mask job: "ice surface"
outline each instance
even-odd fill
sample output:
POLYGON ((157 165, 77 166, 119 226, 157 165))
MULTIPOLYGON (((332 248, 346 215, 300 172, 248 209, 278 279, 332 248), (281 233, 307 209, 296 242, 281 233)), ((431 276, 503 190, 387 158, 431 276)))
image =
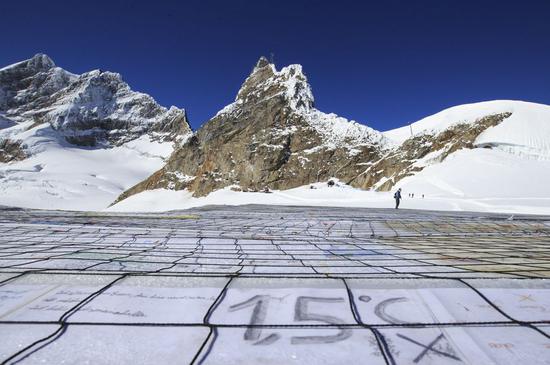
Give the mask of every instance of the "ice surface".
POLYGON ((2 339, 0 346, 0 360, 2 363, 17 352, 37 341, 49 335, 57 330, 57 325, 38 325, 18 324, 0 325, 0 336, 2 339))
POLYGON ((348 281, 356 300, 356 306, 363 322, 369 324, 414 323, 466 323, 490 321, 508 321, 508 319, 491 307, 480 297, 468 288, 450 280, 421 280, 397 282, 390 279, 381 279, 375 282, 355 280, 348 281))
POLYGON ((210 352, 204 359, 203 364, 216 364, 247 365, 264 364, 268 365, 289 364, 353 364, 359 361, 376 365, 386 364, 376 343, 376 339, 370 330, 362 329, 350 329, 345 333, 351 335, 344 341, 330 341, 339 330, 286 329, 264 330, 261 336, 264 344, 254 345, 258 342, 237 340, 242 334, 242 330, 223 328, 217 331, 215 342, 211 343, 210 352))
POLYGON ((1 210, 0 228, 0 360, 8 364, 68 363, 73 364, 157 364, 161 363, 228 364, 280 364, 293 363, 332 364, 365 362, 376 364, 547 364, 550 344, 548 326, 550 269, 547 262, 550 228, 547 217, 520 216, 510 221, 504 215, 463 213, 413 212, 374 209, 253 206, 198 209, 190 212, 196 219, 183 219, 180 212, 153 215, 137 214, 93 215, 74 212, 1 210), (100 268, 113 266, 115 273, 100 268))
MULTIPOLYGON (((171 152, 173 147, 167 142, 162 143, 151 141, 149 136, 144 136, 121 146, 108 149, 91 149, 72 146, 61 140, 49 126, 42 126, 34 129, 33 133, 26 131, 17 132, 13 137, 24 139, 32 156, 24 160, 7 164, 0 164, 0 204, 24 207, 93 210, 103 209, 115 200, 118 195, 156 170, 163 166, 164 160, 171 152)), ((10 133, 9 129, 1 132, 10 133)), ((21 128, 20 124, 13 128, 21 128)))
POLYGON ((160 364, 190 363, 194 354, 208 334, 208 329, 197 327, 173 327, 165 328, 153 327, 109 326, 99 325, 73 326, 69 325, 64 332, 40 351, 35 352, 23 360, 20 364, 56 364, 61 358, 65 363, 76 364, 160 364))

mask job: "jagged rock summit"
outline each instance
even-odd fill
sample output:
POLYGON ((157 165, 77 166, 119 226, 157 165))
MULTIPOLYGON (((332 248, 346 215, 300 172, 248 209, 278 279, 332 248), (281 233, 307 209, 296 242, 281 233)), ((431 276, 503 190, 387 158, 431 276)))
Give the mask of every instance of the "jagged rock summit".
POLYGON ((252 103, 279 94, 283 94, 286 100, 294 110, 309 111, 313 108, 314 104, 313 94, 305 76, 302 71, 301 65, 291 65, 282 69, 279 73, 274 65, 269 63, 265 57, 261 57, 257 63, 249 77, 246 79, 238 93, 234 104, 239 105, 246 103, 252 103))
POLYGON ((49 97, 68 85, 78 77, 56 66, 50 57, 43 54, 37 54, 33 58, 0 69, 0 111, 6 112, 14 118, 18 117, 17 112, 23 112, 31 110, 42 103, 46 103, 49 97))
POLYGON ((15 123, 31 122, 28 128, 47 123, 70 143, 78 145, 94 146, 98 145, 105 146, 120 145, 148 133, 152 138, 172 140, 191 132, 184 110, 173 107, 167 109, 161 106, 149 95, 131 90, 128 84, 123 81, 120 74, 96 70, 79 75, 73 74, 55 66, 54 62, 47 55, 38 54, 28 60, 0 69, 0 116, 15 123))

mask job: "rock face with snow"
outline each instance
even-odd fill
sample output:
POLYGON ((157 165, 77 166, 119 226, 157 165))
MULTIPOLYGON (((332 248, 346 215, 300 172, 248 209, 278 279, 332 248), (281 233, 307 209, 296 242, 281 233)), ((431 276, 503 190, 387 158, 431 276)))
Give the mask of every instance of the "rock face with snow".
MULTIPOLYGON (((441 163, 456 150, 510 146, 510 141, 502 143, 488 139, 488 131, 505 122, 518 126, 523 120, 537 118, 527 113, 535 106, 512 101, 483 103, 449 109, 406 127, 382 133, 332 114, 326 114, 314 108, 314 99, 309 85, 300 65, 291 65, 279 71, 265 59, 261 58, 238 92, 235 102, 227 106, 208 122, 184 145, 175 151, 163 168, 119 197, 119 201, 142 191, 161 188, 192 191, 194 196, 204 196, 216 190, 231 186, 234 190, 259 191, 266 189, 284 190, 335 178, 356 188, 386 191, 393 189, 402 179, 417 174, 427 167, 441 163)), ((524 146, 523 153, 541 154, 530 147, 524 146)), ((545 141, 538 143, 546 149, 545 141)))
POLYGON ((8 139, 0 139, 0 162, 5 163, 22 160, 26 158, 27 154, 22 145, 22 141, 15 141, 8 139))
POLYGON ((265 59, 261 58, 243 84, 234 102, 226 107, 199 129, 191 139, 171 156, 165 167, 127 192, 121 198, 143 190, 156 188, 189 189, 197 196, 205 195, 215 190, 229 186, 246 191, 259 191, 267 187, 271 189, 287 189, 335 177, 345 180, 352 180, 364 170, 363 162, 378 160, 388 149, 388 141, 381 133, 360 124, 348 121, 333 114, 326 114, 314 109, 314 99, 309 85, 300 65, 291 65, 279 71, 265 59))
POLYGON ((78 145, 106 147, 120 145, 148 133, 154 139, 172 140, 191 132, 184 110, 174 107, 167 109, 159 105, 149 95, 132 91, 119 74, 96 70, 79 75, 75 75, 55 66, 54 62, 46 55, 38 54, 31 59, 0 69, 0 114, 3 119, 16 123, 31 122, 31 126, 47 123, 70 143, 78 145))
MULTIPOLYGON (((384 207, 391 206, 391 194, 372 191, 394 189, 396 185, 404 189, 404 208, 442 210, 496 211, 506 213, 530 213, 549 214, 550 193, 548 187, 550 183, 550 106, 520 101, 500 100, 458 106, 447 109, 406 126, 383 133, 389 142, 379 160, 365 160, 362 172, 352 181, 339 181, 371 190, 366 191, 346 186, 330 189, 326 183, 311 184, 317 189, 311 190, 308 185, 285 191, 275 191, 271 194, 244 194, 224 189, 215 192, 204 198, 193 198, 190 191, 176 191, 165 189, 150 190, 131 196, 110 208, 119 211, 164 210, 212 204, 247 204, 254 203, 273 204, 384 207)), ((193 177, 176 174, 171 178, 192 181, 193 177)), ((222 112, 234 109, 234 104, 222 112)), ((164 168, 158 173, 161 178, 164 168)))
POLYGON ((470 123, 459 123, 439 131, 426 131, 407 139, 401 144, 394 148, 383 158, 371 164, 359 177, 362 181, 362 187, 371 188, 382 191, 387 191, 394 187, 401 179, 421 171, 427 166, 444 161, 450 154, 461 149, 473 149, 476 138, 486 129, 497 125, 512 115, 509 111, 485 116, 470 123))
MULTIPOLYGON (((381 133, 361 124, 316 109, 311 89, 300 65, 291 65, 278 70, 264 58, 260 59, 241 87, 234 102, 224 108, 196 132, 192 133, 183 110, 163 107, 148 95, 132 91, 119 74, 97 70, 76 75, 59 68, 46 55, 37 55, 31 59, 0 69, 0 204, 40 208, 77 209, 104 209, 118 197, 118 201, 147 190, 160 189, 186 191, 184 195, 200 197, 224 188, 240 191, 286 190, 303 186, 308 192, 310 183, 318 188, 330 179, 364 190, 389 191, 398 185, 405 189, 434 195, 467 197, 506 196, 514 190, 518 199, 547 197, 548 165, 550 158, 550 106, 516 101, 494 101, 453 107, 401 128, 381 133), (517 187, 530 186, 528 194, 512 187, 517 187), (498 195, 491 186, 499 186, 498 195)), ((157 192, 147 192, 150 199, 157 192)))

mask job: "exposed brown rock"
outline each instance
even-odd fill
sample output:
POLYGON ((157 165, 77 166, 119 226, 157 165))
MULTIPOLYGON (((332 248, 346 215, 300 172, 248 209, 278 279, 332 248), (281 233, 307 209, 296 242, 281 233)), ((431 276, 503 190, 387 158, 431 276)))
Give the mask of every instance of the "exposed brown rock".
POLYGON ((22 145, 21 141, 16 141, 8 139, 2 139, 0 142, 0 163, 7 163, 13 161, 23 160, 23 159, 27 158, 27 153, 22 145))

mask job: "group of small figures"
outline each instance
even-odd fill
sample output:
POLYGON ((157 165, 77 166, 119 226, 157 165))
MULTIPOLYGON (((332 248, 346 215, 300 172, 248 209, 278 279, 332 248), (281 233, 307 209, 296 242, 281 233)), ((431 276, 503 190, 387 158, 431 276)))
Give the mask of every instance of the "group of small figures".
MULTIPOLYGON (((396 209, 398 209, 400 202, 400 201, 402 198, 401 192, 402 190, 400 187, 394 194, 394 198, 396 203, 395 208, 396 209)), ((414 198, 414 193, 409 193, 409 198, 414 198)), ((424 194, 422 194, 422 199, 424 198, 424 194)))

